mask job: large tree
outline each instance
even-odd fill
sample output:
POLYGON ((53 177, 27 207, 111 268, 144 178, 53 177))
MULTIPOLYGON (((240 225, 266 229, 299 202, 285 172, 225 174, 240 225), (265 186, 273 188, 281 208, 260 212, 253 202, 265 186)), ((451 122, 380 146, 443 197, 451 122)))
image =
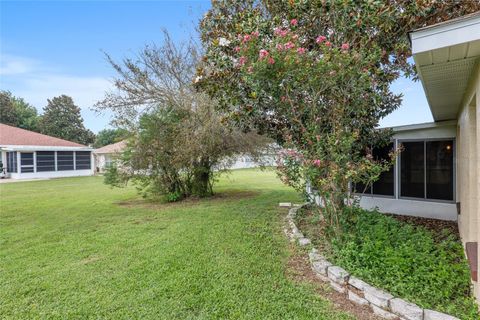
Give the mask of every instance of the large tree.
POLYGON ((83 144, 88 144, 93 143, 95 136, 90 130, 85 128, 83 122, 79 107, 75 105, 72 98, 66 95, 62 95, 48 100, 48 104, 44 109, 44 113, 40 122, 40 129, 42 133, 67 140, 77 142, 83 144))
POLYGON ((38 115, 36 108, 27 103, 23 98, 13 96, 10 92, 6 91, 0 91, 0 122, 25 129, 34 131, 38 131, 38 123, 40 118, 38 115))
POLYGON ((5 91, 1 91, 0 94, 0 122, 4 124, 15 126, 17 126, 19 118, 13 102, 13 100, 10 92, 5 91))
POLYGON ((205 49, 204 62, 197 72, 197 87, 220 101, 221 110, 229 115, 230 119, 247 128, 254 128, 267 133, 289 150, 284 152, 279 167, 284 181, 304 191, 307 181, 320 192, 330 222, 337 225, 349 190, 349 182, 370 182, 378 178, 381 171, 386 169, 388 162, 375 160, 371 154, 372 145, 385 144, 390 133, 376 129, 380 120, 401 105, 401 96, 390 91, 390 85, 401 75, 414 76, 412 65, 407 59, 411 55, 408 39, 408 31, 434 23, 457 17, 480 9, 480 3, 471 1, 342 1, 332 0, 310 1, 274 0, 220 1, 212 2, 212 7, 201 22, 202 39, 205 49))
POLYGON ((114 123, 128 128, 133 133, 129 141, 127 149, 119 160, 118 167, 114 166, 106 173, 106 182, 113 185, 119 185, 131 179, 146 196, 163 197, 169 201, 176 201, 192 195, 202 197, 211 195, 216 173, 226 170, 238 154, 248 154, 258 159, 262 149, 267 147, 269 140, 253 132, 247 133, 230 126, 224 120, 224 114, 215 109, 216 101, 205 94, 194 89, 193 82, 196 68, 199 62, 199 56, 196 46, 192 43, 177 46, 165 32, 165 40, 162 46, 148 46, 139 54, 137 59, 126 59, 119 64, 108 58, 118 75, 115 84, 118 90, 107 94, 96 106, 99 111, 107 109, 114 112, 114 123))
POLYGON ((128 137, 128 130, 120 128, 115 128, 117 129, 104 129, 98 132, 95 139, 94 146, 95 148, 99 148, 104 146, 107 145, 115 143, 125 139, 128 137))

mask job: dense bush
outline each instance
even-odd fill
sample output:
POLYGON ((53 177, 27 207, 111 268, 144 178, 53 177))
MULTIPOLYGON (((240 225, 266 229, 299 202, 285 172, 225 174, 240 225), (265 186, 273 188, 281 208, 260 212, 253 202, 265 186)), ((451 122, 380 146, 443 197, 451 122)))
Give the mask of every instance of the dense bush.
POLYGON ((428 231, 423 227, 411 225, 373 211, 369 211, 353 208, 356 214, 349 213, 353 222, 347 225, 345 233, 339 238, 333 239, 330 243, 325 243, 325 238, 319 238, 319 230, 311 227, 318 224, 320 214, 311 212, 308 216, 305 211, 299 216, 301 227, 318 243, 323 244, 332 262, 343 267, 354 275, 395 295, 417 304, 422 307, 436 310, 451 314, 464 319, 478 319, 477 307, 471 295, 470 275, 461 244, 455 236, 451 235, 436 238, 432 231, 428 231))

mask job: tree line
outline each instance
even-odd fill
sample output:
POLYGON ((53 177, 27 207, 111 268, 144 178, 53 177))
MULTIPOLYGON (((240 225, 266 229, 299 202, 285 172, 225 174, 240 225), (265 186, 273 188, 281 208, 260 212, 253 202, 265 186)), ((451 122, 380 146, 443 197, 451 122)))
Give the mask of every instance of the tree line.
POLYGON ((128 132, 123 129, 106 129, 102 130, 96 135, 90 130, 84 126, 84 121, 79 108, 74 102, 72 98, 66 95, 62 95, 47 100, 47 104, 43 109, 43 114, 39 114, 36 108, 27 102, 23 98, 14 96, 10 91, 0 91, 0 123, 9 125, 63 139, 86 145, 92 145, 96 148, 120 141, 128 136, 128 132))

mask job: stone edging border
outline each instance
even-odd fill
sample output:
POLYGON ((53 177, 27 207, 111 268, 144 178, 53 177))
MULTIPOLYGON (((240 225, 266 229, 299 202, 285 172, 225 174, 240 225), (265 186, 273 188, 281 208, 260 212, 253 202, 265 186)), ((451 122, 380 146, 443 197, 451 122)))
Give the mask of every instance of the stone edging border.
MULTIPOLYGON (((414 304, 393 296, 389 293, 374 287, 363 281, 351 275, 344 269, 331 263, 320 254, 317 249, 313 248, 309 253, 309 259, 311 266, 317 277, 324 281, 329 282, 332 288, 338 292, 346 295, 349 300, 356 304, 363 306, 370 306, 374 314, 386 319, 415 320, 461 320, 458 318, 432 310, 424 309, 414 304)), ((293 205, 286 216, 287 226, 284 231, 291 241, 297 243, 301 246, 306 246, 311 244, 311 240, 305 237, 301 231, 296 226, 294 219, 298 210, 305 205, 293 205)))

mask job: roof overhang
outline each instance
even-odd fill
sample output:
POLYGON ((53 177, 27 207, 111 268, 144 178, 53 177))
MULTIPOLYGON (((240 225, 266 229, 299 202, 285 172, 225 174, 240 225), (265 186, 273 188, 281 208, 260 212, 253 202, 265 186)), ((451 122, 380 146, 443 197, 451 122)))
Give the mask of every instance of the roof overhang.
POLYGON ((0 149, 6 151, 93 151, 93 148, 89 147, 77 147, 55 146, 38 146, 16 145, 2 145, 1 144, 0 149))
POLYGON ((469 82, 473 75, 476 65, 480 59, 480 12, 414 31, 409 34, 412 47, 412 52, 418 74, 423 86, 434 120, 438 121, 456 119, 469 82))

